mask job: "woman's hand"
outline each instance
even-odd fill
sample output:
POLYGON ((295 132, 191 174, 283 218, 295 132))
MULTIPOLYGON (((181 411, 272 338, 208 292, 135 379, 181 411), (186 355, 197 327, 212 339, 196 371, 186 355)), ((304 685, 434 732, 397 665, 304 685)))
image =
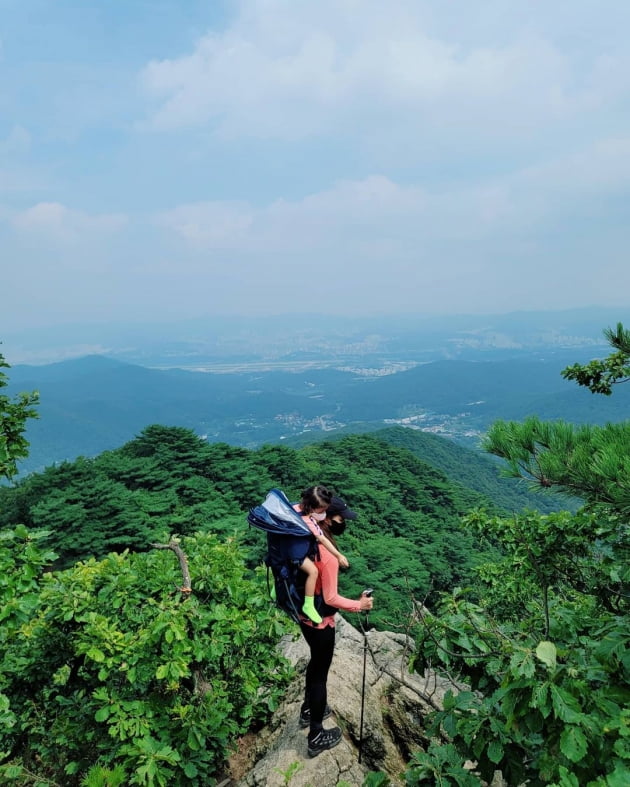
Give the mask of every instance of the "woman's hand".
POLYGON ((360 611, 365 612, 372 610, 373 606, 373 597, 369 596, 362 595, 359 600, 360 606, 360 611))
POLYGON ((338 561, 339 565, 343 568, 348 568, 349 566, 349 562, 345 556, 343 554, 339 553, 338 561))

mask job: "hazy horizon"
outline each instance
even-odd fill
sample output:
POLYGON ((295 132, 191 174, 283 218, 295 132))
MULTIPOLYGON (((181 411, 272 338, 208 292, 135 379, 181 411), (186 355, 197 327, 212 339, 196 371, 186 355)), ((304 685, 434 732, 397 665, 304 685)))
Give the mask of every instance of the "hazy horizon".
POLYGON ((531 350, 537 347, 572 347, 607 346, 602 330, 622 322, 630 325, 629 305, 622 308, 585 307, 567 310, 521 311, 491 314, 394 314, 316 317, 308 314, 255 316, 215 315, 177 320, 148 322, 69 323, 0 332, 0 350, 10 364, 44 364, 86 355, 99 354, 142 363, 140 359, 179 356, 178 367, 190 356, 192 366, 201 358, 220 358, 230 354, 269 357, 297 350, 315 352, 321 360, 329 350, 334 358, 339 353, 393 358, 405 348, 408 358, 417 356, 416 360, 447 356, 449 346, 461 356, 467 344, 473 349, 531 350))

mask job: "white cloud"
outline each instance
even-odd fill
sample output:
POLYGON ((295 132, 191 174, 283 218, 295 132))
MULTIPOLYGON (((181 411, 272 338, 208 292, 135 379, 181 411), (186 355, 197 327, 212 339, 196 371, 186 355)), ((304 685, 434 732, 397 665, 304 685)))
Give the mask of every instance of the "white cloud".
MULTIPOLYGON (((626 93, 630 82, 625 51, 593 52, 577 57, 554 41, 567 27, 567 20, 551 18, 543 11, 529 5, 530 19, 523 20, 500 3, 505 24, 500 35, 489 38, 484 30, 476 30, 471 10, 462 9, 460 30, 440 22, 435 3, 370 0, 320 0, 316 3, 287 0, 253 0, 243 4, 226 31, 205 34, 188 55, 150 62, 141 73, 141 83, 155 104, 150 123, 157 129, 176 129, 207 125, 224 136, 297 138, 348 131, 367 137, 407 125, 424 137, 445 133, 459 138, 465 147, 467 135, 492 139, 526 136, 585 113, 626 93)), ((590 13, 583 7, 576 16, 590 13)))
POLYGON ((205 202, 189 205, 183 205, 162 214, 157 219, 158 223, 174 231, 194 248, 234 248, 248 232, 253 219, 253 210, 245 203, 213 202, 205 202))
POLYGON ((598 140, 586 149, 570 153, 554 161, 532 167, 523 173, 521 180, 534 184, 541 179, 557 193, 564 192, 565 195, 588 195, 597 196, 602 192, 614 192, 621 188, 627 192, 630 187, 630 137, 617 137, 598 140))
POLYGON ((431 189, 398 184, 383 175, 375 175, 354 181, 343 181, 324 191, 291 201, 277 200, 261 207, 243 203, 208 202, 183 205, 161 215, 160 221, 197 250, 234 250, 255 254, 286 252, 308 254, 331 251, 338 260, 341 251, 375 249, 374 257, 384 248, 414 254, 429 243, 488 242, 517 233, 536 233, 570 215, 579 220, 584 213, 592 213, 593 205, 605 194, 630 193, 630 138, 605 140, 585 149, 493 180, 431 189))
POLYGON ((395 230, 402 233, 424 217, 426 199, 421 189, 399 186, 384 176, 373 176, 357 181, 340 182, 328 190, 293 201, 281 199, 259 208, 245 203, 208 202, 182 205, 160 216, 160 222, 175 232, 195 250, 236 250, 255 255, 279 252, 308 252, 308 256, 332 248, 363 248, 367 239, 375 239, 395 230))
MULTIPOLYGON (((232 0, 223 6, 233 17, 204 34, 218 15, 203 3, 192 17, 178 6, 172 31, 148 8, 136 9, 135 25, 146 33, 138 50, 127 17, 112 6, 110 24, 97 27, 55 10, 61 37, 48 39, 47 59, 42 61, 38 39, 12 53, 0 81, 0 111, 14 120, 0 128, 0 237, 5 258, 17 261, 4 276, 27 301, 65 314, 188 313, 193 309, 282 311, 307 291, 328 310, 421 309, 448 311, 491 308, 500 298, 507 308, 561 307, 626 296, 629 287, 627 202, 630 189, 630 58, 627 45, 630 5, 626 0, 519 3, 512 0, 388 0, 232 0), (120 44, 123 29, 128 36, 115 65, 101 58, 120 44), (334 303, 328 299, 331 283, 353 298, 334 303)), ((33 23, 23 11, 24 31, 33 23)))
POLYGON ((272 298, 291 298, 303 287, 324 310, 336 308, 327 295, 330 289, 353 294, 347 310, 358 314, 369 309, 392 311, 418 308, 434 311, 497 309, 497 297, 514 308, 555 308, 611 300, 608 282, 613 278, 620 292, 630 287, 630 266, 621 263, 629 233, 614 220, 608 225, 606 195, 630 193, 630 137, 607 140, 501 177, 445 187, 406 186, 380 174, 338 184, 303 198, 277 200, 264 205, 211 202, 182 205, 160 217, 163 224, 185 241, 178 256, 180 270, 210 284, 226 270, 243 283, 242 291, 228 283, 221 302, 226 305, 239 299, 255 308, 272 298))
POLYGON ((92 215, 71 209, 57 202, 41 202, 23 211, 14 213, 11 218, 11 222, 16 230, 25 235, 37 237, 42 236, 49 240, 65 243, 74 244, 94 235, 108 235, 118 231, 126 224, 126 217, 119 214, 110 214, 92 215))

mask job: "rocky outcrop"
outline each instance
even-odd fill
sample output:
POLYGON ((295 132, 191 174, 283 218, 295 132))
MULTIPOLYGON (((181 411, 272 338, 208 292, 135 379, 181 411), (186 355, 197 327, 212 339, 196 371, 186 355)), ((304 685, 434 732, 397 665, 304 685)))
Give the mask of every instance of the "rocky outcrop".
POLYGON ((411 753, 424 747, 427 742, 424 720, 429 711, 439 706, 450 685, 433 675, 422 676, 408 671, 407 665, 413 644, 409 638, 396 633, 371 630, 365 635, 338 616, 335 653, 328 683, 328 700, 334 715, 323 726, 339 725, 344 733, 342 743, 312 759, 307 756, 306 731, 299 728, 298 720, 303 691, 303 675, 308 659, 308 649, 302 637, 286 638, 281 644, 283 652, 298 669, 298 677, 287 691, 285 702, 274 715, 272 722, 258 733, 242 740, 238 752, 232 760, 232 784, 241 787, 272 787, 289 784, 293 787, 333 787, 340 782, 359 787, 368 771, 386 771, 394 785, 403 785, 402 776, 411 753), (365 695, 361 758, 359 763, 359 749, 364 656, 365 660, 365 695))

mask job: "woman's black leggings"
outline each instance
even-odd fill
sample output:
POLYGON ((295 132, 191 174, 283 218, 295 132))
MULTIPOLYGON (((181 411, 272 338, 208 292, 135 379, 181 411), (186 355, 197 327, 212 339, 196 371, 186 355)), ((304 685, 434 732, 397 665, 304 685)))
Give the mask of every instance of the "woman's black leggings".
POLYGON ((310 660, 306 672, 304 707, 310 708, 311 721, 310 726, 311 731, 321 730, 327 699, 327 679, 334 652, 335 640, 335 628, 330 626, 320 629, 301 623, 301 629, 310 649, 310 660))

